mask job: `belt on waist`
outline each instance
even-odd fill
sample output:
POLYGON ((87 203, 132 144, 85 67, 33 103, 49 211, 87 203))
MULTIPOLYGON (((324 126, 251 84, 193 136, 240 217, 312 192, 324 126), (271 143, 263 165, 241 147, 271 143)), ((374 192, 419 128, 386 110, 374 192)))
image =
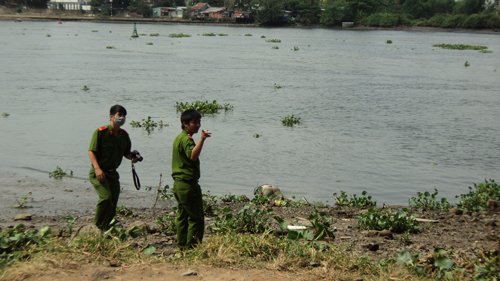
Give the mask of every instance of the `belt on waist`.
POLYGON ((198 183, 198 180, 190 179, 174 179, 174 181, 178 181, 188 183, 198 183))

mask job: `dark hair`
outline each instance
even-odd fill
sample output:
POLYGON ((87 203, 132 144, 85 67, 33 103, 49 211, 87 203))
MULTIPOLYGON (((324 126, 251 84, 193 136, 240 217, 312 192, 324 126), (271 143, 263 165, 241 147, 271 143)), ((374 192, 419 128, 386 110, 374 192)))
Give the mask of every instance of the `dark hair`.
POLYGON ((188 123, 192 121, 192 120, 201 119, 202 116, 201 115, 197 110, 193 109, 188 109, 183 112, 182 113, 180 118, 182 129, 184 129, 184 123, 188 123))
POLYGON ((120 113, 120 115, 125 116, 127 115, 127 111, 126 110, 123 106, 116 104, 110 108, 110 115, 115 115, 116 113, 120 113))

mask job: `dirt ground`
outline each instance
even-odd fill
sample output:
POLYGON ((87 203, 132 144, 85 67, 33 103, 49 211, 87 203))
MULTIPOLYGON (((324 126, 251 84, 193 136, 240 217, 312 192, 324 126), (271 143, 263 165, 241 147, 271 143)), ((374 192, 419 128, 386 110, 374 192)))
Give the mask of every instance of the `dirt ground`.
MULTIPOLYGON (((435 248, 442 248, 453 251, 455 262, 475 259, 478 253, 484 250, 500 250, 500 212, 497 210, 486 213, 463 213, 452 209, 448 212, 417 212, 420 232, 409 236, 404 234, 396 234, 385 231, 366 231, 358 228, 356 217, 362 210, 340 208, 331 206, 319 209, 333 217, 333 225, 336 229, 334 243, 345 246, 353 251, 375 259, 393 257, 404 249, 408 249, 428 255, 432 254, 435 248), (378 249, 372 250, 375 243, 378 249)), ((70 215, 78 218, 73 229, 92 224, 96 196, 93 190, 89 190, 86 182, 77 179, 58 181, 40 181, 33 178, 4 173, 0 173, 0 184, 4 194, 0 199, 0 228, 5 229, 21 223, 36 228, 47 225, 57 232, 67 227, 66 217, 70 215), (25 212, 31 215, 31 220, 16 220, 14 216, 25 212), (23 208, 14 208, 23 196, 28 197, 23 208)), ((171 280, 318 280, 322 274, 315 275, 313 271, 287 272, 264 269, 218 268, 203 266, 183 267, 165 263, 159 264, 116 265, 104 264, 79 264, 69 261, 64 266, 55 262, 48 268, 25 268, 18 270, 19 274, 6 279, 0 275, 0 280, 171 280)), ((156 242, 157 251, 174 254, 175 238, 158 233, 156 219, 160 216, 171 211, 173 204, 160 202, 153 208, 155 192, 133 193, 128 186, 122 194, 120 202, 132 211, 132 215, 119 215, 119 221, 126 227, 139 222, 147 224, 151 230, 152 235, 149 242, 156 242), (136 206, 149 206, 142 209, 136 206)), ((289 207, 273 207, 273 212, 284 218, 305 223, 313 207, 303 206, 299 208, 289 207)), ((230 207, 235 210, 242 207, 245 203, 231 203, 230 207)), ((207 216, 206 225, 213 223, 214 218, 207 216)), ((207 228, 206 237, 211 235, 207 228)))

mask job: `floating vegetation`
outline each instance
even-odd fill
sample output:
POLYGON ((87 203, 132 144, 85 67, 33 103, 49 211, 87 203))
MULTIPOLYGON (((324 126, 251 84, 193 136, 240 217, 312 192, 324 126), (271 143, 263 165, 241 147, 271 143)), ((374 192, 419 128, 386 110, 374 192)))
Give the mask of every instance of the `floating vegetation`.
POLYGON ((110 45, 106 46, 106 49, 115 49, 115 47, 110 45))
POLYGON ((203 33, 202 36, 216 36, 216 34, 214 33, 203 33))
POLYGON ((295 46, 291 49, 294 51, 298 51, 299 49, 299 47, 295 46))
POLYGON ((51 37, 51 35, 49 34, 47 34, 46 37, 51 37))
POLYGON ((228 103, 222 104, 224 105, 219 104, 216 100, 211 101, 213 102, 205 101, 195 101, 191 103, 177 102, 176 103, 176 108, 177 112, 182 112, 188 109, 194 109, 201 113, 202 114, 215 114, 219 112, 221 110, 227 111, 231 111, 234 107, 228 103))
POLYGON ((147 42, 146 45, 153 45, 153 42, 147 42))
POLYGON ((143 128, 149 135, 156 128, 163 129, 161 128, 169 126, 168 123, 161 121, 163 120, 158 121, 154 121, 151 116, 148 116, 147 119, 143 119, 140 121, 131 121, 130 124, 133 128, 143 128))
POLYGON ((279 47, 277 46, 272 46, 272 49, 279 49, 279 47))
POLYGON ((30 201, 33 201, 33 198, 31 197, 32 193, 30 192, 28 192, 28 194, 23 196, 19 199, 16 199, 17 204, 12 207, 19 209, 32 208, 26 204, 30 201))
POLYGON ((265 38, 267 37, 263 35, 259 38, 265 38))
POLYGON ((387 40, 386 43, 388 44, 392 44, 392 40, 387 40))
POLYGON ((73 177, 73 172, 71 169, 69 173, 68 173, 63 170, 58 166, 57 166, 56 170, 53 171, 49 173, 49 178, 53 178, 59 180, 60 180, 64 177, 73 177))
POLYGON ((84 91, 89 91, 90 90, 87 85, 85 85, 80 89, 84 91))
POLYGON ((259 138, 262 136, 258 133, 256 133, 252 136, 255 138, 259 138))
POLYGON ((228 34, 222 33, 217 34, 220 36, 228 36, 228 34))
POLYGON ((191 37, 191 35, 182 33, 173 33, 168 35, 170 36, 168 37, 175 38, 180 38, 187 37, 191 37))
POLYGON ((155 37, 159 36, 159 33, 153 33, 149 34, 149 36, 155 37))
POLYGON ((145 33, 141 33, 138 35, 143 36, 147 36, 147 34, 145 33))
POLYGON ((489 48, 486 46, 480 45, 476 45, 456 44, 449 44, 443 43, 441 44, 434 44, 433 47, 437 47, 446 49, 461 50, 477 50, 479 51, 486 50, 489 48))
POLYGON ((266 42, 271 43, 281 43, 281 40, 279 39, 267 39, 266 42))
POLYGON ((94 32, 94 33, 99 31, 97 30, 93 30, 90 32, 94 32))
POLYGON ((247 33, 243 35, 246 36, 250 36, 248 37, 253 36, 252 34, 248 33, 247 33))
POLYGON ((282 86, 276 83, 274 83, 274 88, 277 89, 281 89, 282 87, 282 86))
POLYGON ((2 117, 7 118, 9 115, 10 117, 10 114, 6 112, 2 112, 1 115, 2 117))
POLYGON ((493 53, 491 52, 493 51, 484 49, 479 51, 481 53, 493 53))
POLYGON ((301 124, 301 118, 296 116, 292 114, 293 115, 290 115, 283 117, 281 121, 284 126, 289 127, 294 127, 292 126, 301 124))
POLYGON ((470 65, 471 64, 467 61, 465 61, 464 65, 465 67, 469 67, 470 65))

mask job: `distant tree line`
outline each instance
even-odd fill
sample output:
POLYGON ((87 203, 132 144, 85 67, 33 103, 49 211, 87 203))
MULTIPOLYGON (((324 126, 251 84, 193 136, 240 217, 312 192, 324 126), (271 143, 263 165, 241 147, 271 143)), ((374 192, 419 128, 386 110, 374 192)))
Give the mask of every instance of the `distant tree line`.
MULTIPOLYGON (((449 28, 500 28, 499 0, 343 0, 209 0, 205 1, 193 0, 152 0, 152 2, 145 0, 114 0, 111 4, 110 0, 90 0, 95 13, 109 15, 111 10, 132 12, 149 18, 152 14, 151 7, 161 7, 192 6, 199 2, 205 2, 214 7, 225 7, 229 10, 238 9, 249 12, 256 23, 263 25, 314 25, 339 26, 344 22, 353 22, 357 25, 380 27, 411 26, 425 26, 449 28)), ((46 8, 48 0, 0 0, 0 5, 16 4, 30 8, 46 8)))

